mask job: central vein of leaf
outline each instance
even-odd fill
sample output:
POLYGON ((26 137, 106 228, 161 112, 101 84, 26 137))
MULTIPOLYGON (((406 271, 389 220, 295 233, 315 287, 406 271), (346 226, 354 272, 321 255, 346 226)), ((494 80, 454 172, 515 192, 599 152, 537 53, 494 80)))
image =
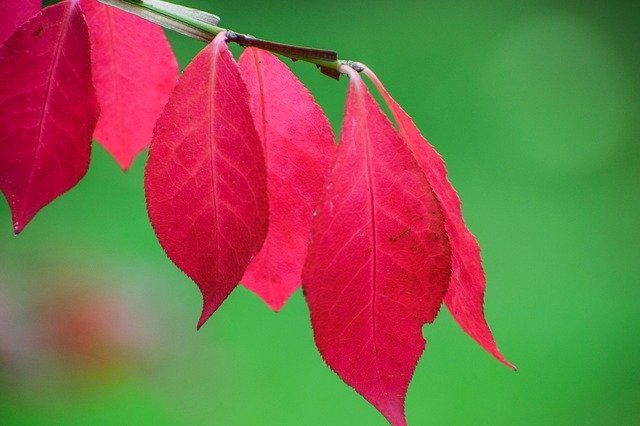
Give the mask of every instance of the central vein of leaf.
MULTIPOLYGON (((41 116, 39 122, 38 133, 34 150, 32 163, 30 168, 29 177, 27 181, 27 187, 30 187, 33 178, 35 166, 42 144, 41 137, 42 139, 45 118, 48 110, 48 106, 54 73, 56 72, 61 54, 62 50, 62 45, 67 33, 71 17, 75 6, 71 3, 65 12, 65 15, 60 25, 60 31, 56 41, 55 50, 51 67, 47 79, 47 85, 44 96, 41 116)), ((25 195, 22 205, 22 211, 24 211, 28 197, 25 195)), ((29 190, 24 193, 28 194, 29 190)))
POLYGON ((359 85, 363 84, 361 80, 355 82, 359 118, 358 122, 359 126, 359 131, 364 142, 364 148, 366 160, 366 168, 367 178, 369 189, 370 215, 372 243, 372 258, 371 281, 371 298, 372 338, 377 375, 380 382, 382 393, 387 396, 386 386, 383 381, 379 366, 378 355, 378 348, 376 336, 376 311, 377 289, 377 241, 375 203, 374 187, 372 170, 373 168, 370 147, 371 141, 368 128, 367 119, 367 109, 365 104, 364 93, 359 85))
MULTIPOLYGON (((268 166, 269 162, 268 157, 267 122, 266 111, 267 106, 264 79, 264 69, 257 49, 252 49, 252 57, 255 62, 260 98, 260 102, 259 106, 260 110, 260 129, 257 129, 262 142, 263 152, 268 175, 268 166)), ((269 250, 270 244, 264 244, 261 250, 264 259, 270 259, 269 250)), ((272 270, 266 267, 265 274, 268 274, 268 281, 271 282, 271 274, 272 270)), ((274 297, 275 287, 270 285, 269 288, 272 297, 274 297)), ((269 198, 269 191, 268 191, 271 180, 268 178, 267 185, 267 194, 269 198)), ((269 227, 272 220, 269 220, 269 227)))
POLYGON ((264 81, 264 74, 262 63, 257 50, 253 48, 252 55, 256 65, 256 74, 257 74, 260 97, 261 126, 260 131, 265 159, 267 156, 267 133, 266 129, 267 125, 266 112, 266 97, 264 81))
MULTIPOLYGON (((215 250, 220 250, 219 243, 218 215, 217 196, 217 183, 216 181, 217 171, 215 159, 215 151, 216 149, 214 140, 215 136, 215 110, 214 110, 216 86, 216 73, 219 45, 214 42, 211 46, 211 65, 209 75, 208 102, 208 122, 209 126, 208 131, 209 153, 211 173, 211 199, 213 214, 213 225, 211 229, 213 230, 213 238, 215 242, 215 250)), ((218 272, 217 263, 214 269, 216 273, 218 272)), ((218 258, 216 257, 216 263, 218 258)))

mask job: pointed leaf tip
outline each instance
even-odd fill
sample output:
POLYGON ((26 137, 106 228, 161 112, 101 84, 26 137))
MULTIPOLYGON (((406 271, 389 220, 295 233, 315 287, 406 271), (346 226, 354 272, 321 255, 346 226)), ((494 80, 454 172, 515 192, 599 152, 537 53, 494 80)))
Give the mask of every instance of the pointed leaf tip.
POLYGON ((328 178, 323 196, 312 224, 311 241, 303 273, 303 284, 310 311, 315 341, 325 361, 339 376, 372 404, 394 425, 405 425, 404 402, 408 386, 425 345, 422 333, 422 325, 434 321, 445 294, 450 274, 450 250, 440 206, 425 177, 405 145, 368 91, 358 74, 349 70, 350 84, 335 165, 328 178))
POLYGON ((199 319, 197 325, 196 329, 199 331, 206 322, 213 314, 215 310, 213 307, 209 307, 205 301, 203 304, 203 308, 199 319))
POLYGON ((508 362, 499 351, 484 316, 485 275, 482 265, 479 246, 474 236, 467 228, 462 215, 460 199, 448 179, 444 162, 433 146, 424 138, 411 118, 391 96, 374 73, 368 68, 364 66, 364 72, 377 87, 391 111, 398 126, 398 132, 425 174, 443 209, 446 230, 450 241, 452 253, 452 276, 445 300, 447 307, 463 330, 488 352, 505 365, 515 370, 515 366, 508 362))
POLYGON ((269 230, 262 248, 250 264, 241 281, 248 288, 260 296, 273 311, 279 311, 294 291, 300 287, 302 268, 307 250, 308 236, 311 225, 312 213, 318 202, 323 188, 324 178, 335 157, 334 137, 328 120, 309 92, 293 74, 286 65, 269 52, 254 48, 247 48, 240 57, 239 64, 251 96, 252 114, 265 151, 269 200, 269 230))
POLYGON ((203 309, 198 325, 199 329, 236 287, 250 261, 259 250, 266 236, 268 212, 265 163, 261 143, 254 126, 249 103, 249 95, 239 70, 225 43, 226 34, 221 33, 195 57, 183 73, 156 126, 145 171, 145 190, 148 214, 159 241, 169 258, 198 285, 203 297, 203 309))
POLYGON ((65 1, 44 9, 23 25, 0 46, 0 189, 7 199, 11 209, 15 233, 19 234, 40 209, 77 184, 87 171, 90 156, 91 138, 99 112, 91 80, 90 53, 87 28, 82 14, 76 4, 65 1))

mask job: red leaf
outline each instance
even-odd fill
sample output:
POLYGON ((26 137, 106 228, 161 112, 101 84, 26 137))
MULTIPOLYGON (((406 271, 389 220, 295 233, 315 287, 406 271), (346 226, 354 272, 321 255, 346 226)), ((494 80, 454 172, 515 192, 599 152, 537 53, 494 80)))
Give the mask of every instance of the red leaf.
POLYGON ((236 286, 251 259, 259 250, 266 236, 268 212, 265 165, 260 141, 251 117, 249 96, 238 67, 226 46, 225 33, 220 33, 214 41, 202 50, 184 71, 156 126, 145 174, 145 185, 149 217, 160 242, 170 259, 198 285, 205 301, 198 328, 210 317, 236 286))
POLYGON ((336 163, 325 187, 324 196, 313 224, 309 251, 303 274, 303 284, 310 309, 316 344, 326 362, 345 382, 353 387, 378 409, 393 425, 405 425, 404 398, 415 367, 425 347, 421 326, 434 320, 441 304, 449 281, 450 253, 439 204, 424 175, 405 145, 371 96, 357 73, 349 69, 351 80, 336 163))
POLYGON ((269 230, 264 245, 245 273, 242 283, 257 294, 275 311, 280 310, 288 298, 300 285, 302 268, 306 254, 312 213, 321 195, 325 174, 332 164, 335 154, 335 147, 332 130, 326 117, 309 92, 284 64, 269 52, 253 48, 247 48, 240 57, 239 64, 251 95, 252 111, 258 132, 261 137, 267 162, 269 203, 269 230))
POLYGON ((135 156, 150 143, 155 124, 176 83, 178 75, 178 66, 170 46, 161 28, 156 25, 121 10, 99 3, 95 0, 82 0, 82 7, 87 19, 92 49, 93 79, 101 109, 101 113, 94 136, 111 154, 124 170, 128 169, 135 156))
POLYGON ((41 8, 42 0, 2 0, 0 3, 0 44, 4 41, 21 25, 38 12, 41 8))
POLYGON ((381 92, 397 123, 400 135, 411 151, 427 177, 442 206, 445 219, 445 226, 450 242, 452 253, 451 263, 452 269, 451 279, 445 300, 446 305, 460 326, 486 350, 505 365, 515 369, 499 352, 486 321, 483 310, 485 287, 485 277, 481 262, 480 250, 476 240, 465 224, 462 216, 460 199, 447 178, 447 172, 442 158, 421 134, 409 116, 390 95, 379 80, 370 69, 364 70, 381 92))
POLYGON ((86 173, 90 160, 91 137, 99 112, 91 80, 90 49, 85 21, 76 0, 63 2, 46 8, 18 29, 0 48, 0 187, 11 207, 15 232, 19 233, 40 209, 76 184, 86 173))

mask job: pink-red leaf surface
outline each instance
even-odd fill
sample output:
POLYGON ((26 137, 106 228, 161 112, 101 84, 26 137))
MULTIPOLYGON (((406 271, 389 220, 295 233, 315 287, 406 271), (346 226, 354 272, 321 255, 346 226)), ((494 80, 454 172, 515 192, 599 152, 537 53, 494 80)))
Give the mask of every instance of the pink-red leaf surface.
POLYGON ((159 240, 169 258, 199 286, 204 302, 199 327, 208 319, 237 285, 253 256, 259 251, 267 232, 268 211, 265 164, 261 144, 251 116, 249 95, 237 65, 226 46, 225 33, 221 33, 203 50, 199 53, 183 73, 156 126, 145 174, 145 187, 149 217, 159 240))
POLYGON ((439 204, 426 179, 410 152, 371 96, 357 73, 352 72, 343 125, 335 166, 327 180, 324 194, 312 226, 311 241, 303 275, 303 286, 310 311, 315 340, 320 352, 327 363, 346 383, 353 387, 380 411, 393 425, 405 425, 404 398, 415 367, 425 347, 421 326, 434 320, 445 295, 450 273, 450 251, 439 204))
POLYGON ((42 3, 41 0, 2 0, 0 3, 0 44, 8 38, 16 29, 39 11, 42 3))
POLYGON ((19 233, 41 208, 76 184, 86 173, 90 158, 91 138, 99 112, 91 78, 90 49, 86 24, 76 1, 66 1, 46 8, 32 18, 0 46, 0 187, 11 207, 15 233, 19 233))
POLYGON ((475 238, 465 225, 461 211, 461 202, 455 190, 447 178, 447 173, 443 160, 434 148, 422 135, 410 117, 391 96, 371 70, 367 69, 365 71, 379 89, 392 113, 398 126, 399 133, 426 175, 443 208, 446 229, 450 242, 452 253, 451 261, 452 273, 450 283, 445 300, 447 307, 461 327, 468 334, 497 359, 509 367, 514 368, 502 355, 499 351, 484 316, 485 277, 481 261, 479 246, 475 238))
POLYGON ((178 65, 162 29, 158 26, 131 14, 100 3, 96 0, 82 0, 81 4, 87 19, 92 49, 92 62, 93 78, 101 112, 95 133, 96 140, 107 149, 123 169, 128 169, 135 156, 150 143, 155 124, 176 83, 178 75, 178 65))
POLYGON ((321 195, 325 175, 333 163, 335 152, 332 130, 326 117, 309 92, 284 64, 269 52, 253 48, 247 48, 240 57, 239 64, 251 96, 252 110, 257 129, 262 141, 267 163, 269 204, 269 228, 266 240, 261 250, 251 263, 242 279, 242 283, 257 294, 274 310, 280 310, 291 294, 300 286, 302 268, 306 254, 312 215, 321 195))

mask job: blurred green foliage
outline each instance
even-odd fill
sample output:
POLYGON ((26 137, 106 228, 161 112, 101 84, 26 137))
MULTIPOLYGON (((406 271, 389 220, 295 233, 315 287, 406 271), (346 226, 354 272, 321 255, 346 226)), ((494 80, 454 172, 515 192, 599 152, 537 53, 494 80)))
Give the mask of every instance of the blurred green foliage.
MULTIPOLYGON (((212 11, 223 17, 221 25, 274 40, 337 50, 342 58, 363 61, 373 69, 445 158, 451 179, 462 197, 465 216, 481 245, 488 281, 486 314, 502 351, 520 370, 514 374, 487 355, 459 329, 444 309, 435 324, 424 328, 428 346, 408 391, 407 411, 410 424, 636 424, 640 422, 640 352, 638 304, 640 297, 640 229, 637 218, 640 205, 640 78, 640 2, 557 1, 318 1, 240 1, 183 1, 188 5, 212 11)), ((19 356, 0 365, 0 423, 6 425, 84 424, 198 425, 384 425, 383 417, 325 367, 314 346, 308 315, 300 292, 276 315, 248 290, 239 287, 200 333, 194 330, 201 303, 197 289, 164 255, 146 218, 142 180, 146 152, 125 175, 99 145, 94 145, 91 168, 80 185, 44 209, 18 238, 12 236, 7 202, 0 203, 0 301, 14 315, 0 325, 0 337, 13 334, 19 356), (126 343, 105 346, 116 355, 107 362, 95 351, 51 361, 30 339, 14 336, 55 324, 57 316, 42 318, 42 300, 69 287, 116 293, 146 325, 139 332, 150 337, 141 360, 129 360, 126 343), (98 357, 100 362, 83 365, 82 357, 98 357)), ((290 66, 315 95, 338 131, 347 82, 327 79, 309 65, 298 62, 290 66)), ((203 45, 176 34, 168 34, 183 68, 203 45)), ((60 298, 48 304, 64 313, 78 308, 76 300, 60 298)))

